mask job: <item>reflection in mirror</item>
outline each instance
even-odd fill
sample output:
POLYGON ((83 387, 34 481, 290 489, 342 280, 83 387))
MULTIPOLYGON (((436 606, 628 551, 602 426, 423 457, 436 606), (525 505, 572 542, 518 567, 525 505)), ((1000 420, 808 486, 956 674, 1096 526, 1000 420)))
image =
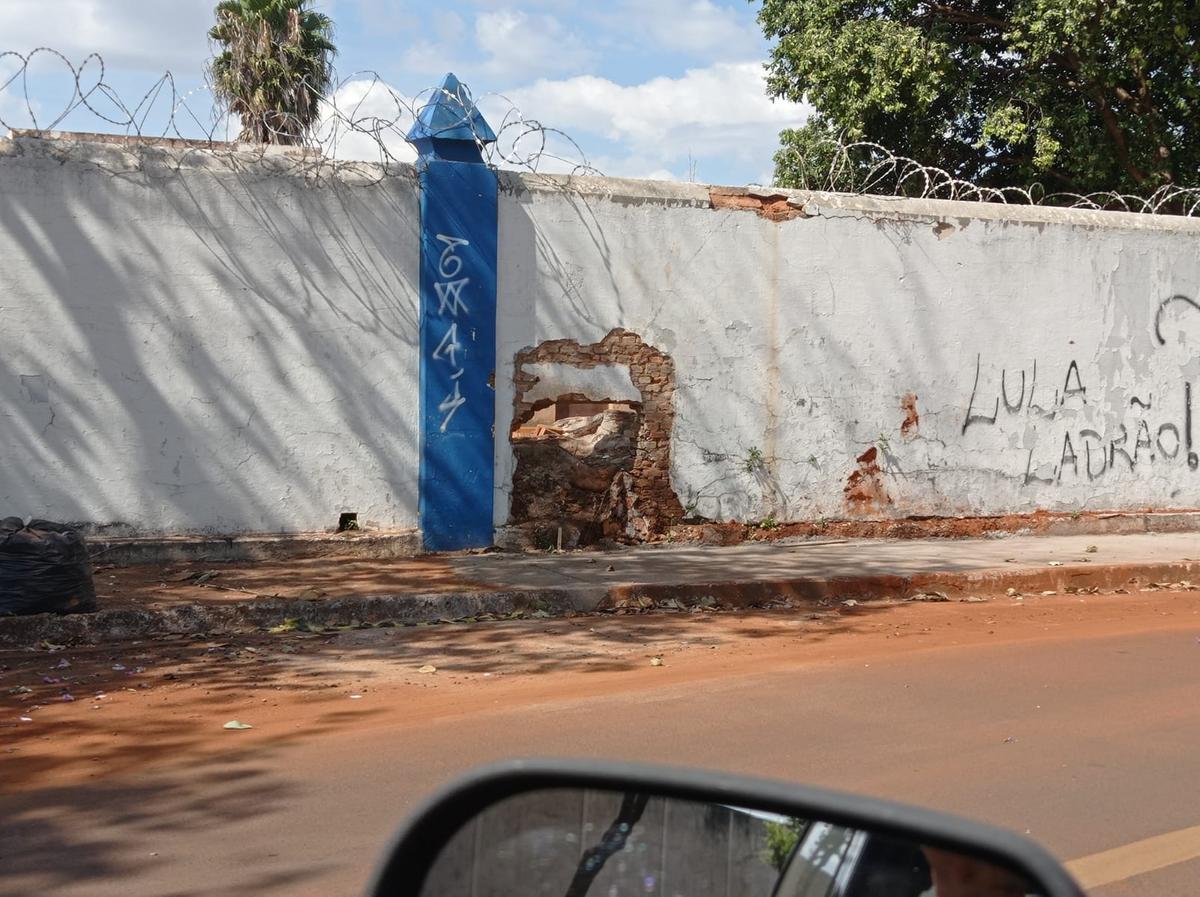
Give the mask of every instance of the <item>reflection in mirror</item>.
POLYGON ((427 878, 420 897, 792 897, 1026 897, 1036 890, 1019 875, 985 860, 876 833, 846 828, 825 821, 781 816, 737 807, 688 801, 647 794, 584 789, 547 789, 520 794, 490 807, 463 827, 441 852, 427 878))

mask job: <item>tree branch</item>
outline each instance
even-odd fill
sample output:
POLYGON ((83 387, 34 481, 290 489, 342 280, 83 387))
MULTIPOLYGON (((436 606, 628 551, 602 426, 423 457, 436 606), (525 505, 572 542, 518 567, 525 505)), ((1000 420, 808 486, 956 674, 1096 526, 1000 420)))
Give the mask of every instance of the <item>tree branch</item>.
MULTIPOLYGON (((1093 81, 1085 87, 1097 104, 1102 122, 1114 146, 1120 164, 1139 186, 1145 182, 1147 176, 1133 164, 1124 132, 1105 94, 1104 88, 1093 81)), ((1068 47, 1060 56, 1076 75, 1082 75, 1082 63, 1076 51, 1068 47)))
POLYGON ((979 24, 1002 29, 1009 28, 1010 22, 988 16, 957 9, 952 6, 941 3, 929 3, 928 9, 942 18, 951 21, 966 24, 979 24))
POLYGON ((576 872, 566 892, 565 897, 585 897, 592 883, 603 867, 608 858, 623 849, 633 827, 641 818, 648 802, 650 795, 639 793, 626 793, 623 798, 621 806, 616 818, 603 835, 599 843, 584 853, 576 872))

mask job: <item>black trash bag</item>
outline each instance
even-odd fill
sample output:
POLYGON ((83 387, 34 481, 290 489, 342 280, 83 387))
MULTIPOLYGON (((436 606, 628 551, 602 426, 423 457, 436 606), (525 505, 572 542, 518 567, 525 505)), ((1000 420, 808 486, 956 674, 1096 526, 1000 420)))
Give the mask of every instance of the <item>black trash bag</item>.
POLYGON ((77 530, 64 525, 36 519, 26 524, 19 518, 11 517, 0 520, 0 616, 24 615, 42 613, 68 613, 96 611, 96 603, 91 565, 85 540, 77 530))

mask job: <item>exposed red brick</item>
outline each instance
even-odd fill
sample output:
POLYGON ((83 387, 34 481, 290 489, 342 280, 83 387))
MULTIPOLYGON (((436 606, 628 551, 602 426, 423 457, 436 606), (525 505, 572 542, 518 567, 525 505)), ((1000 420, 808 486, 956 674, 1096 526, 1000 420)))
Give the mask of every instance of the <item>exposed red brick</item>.
MULTIPOLYGON (((670 437, 674 419, 673 399, 675 384, 674 364, 669 356, 644 342, 636 333, 616 328, 596 344, 582 345, 572 340, 552 340, 518 352, 515 358, 514 430, 529 420, 538 408, 552 402, 529 403, 524 394, 537 382, 535 378, 523 372, 523 365, 554 362, 588 368, 604 364, 621 364, 629 366, 633 383, 641 395, 641 421, 634 460, 627 479, 616 480, 610 502, 624 502, 629 508, 629 521, 636 521, 636 538, 648 540, 684 518, 683 508, 670 483, 670 437)), ((525 523, 514 515, 513 524, 525 523)), ((518 504, 514 499, 514 512, 518 504)))
POLYGON ((909 436, 918 428, 919 422, 919 415, 917 407, 917 396, 913 393, 909 393, 901 398, 901 409, 906 414, 901 425, 901 434, 905 436, 909 436))
POLYGON ((782 194, 753 195, 748 192, 711 189, 710 200, 713 209, 730 209, 752 211, 761 217, 774 222, 780 222, 797 218, 810 217, 803 208, 792 204, 787 196, 782 194))
POLYGON ((877 462, 878 450, 874 445, 857 458, 858 466, 848 477, 844 492, 848 504, 854 513, 858 513, 892 504, 892 500, 887 493, 882 475, 882 471, 877 462))

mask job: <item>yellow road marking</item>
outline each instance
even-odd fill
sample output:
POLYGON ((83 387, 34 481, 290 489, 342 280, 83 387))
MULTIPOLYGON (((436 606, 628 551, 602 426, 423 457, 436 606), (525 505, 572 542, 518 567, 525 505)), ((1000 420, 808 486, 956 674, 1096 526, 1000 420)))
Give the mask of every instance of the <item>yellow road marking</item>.
POLYGON ((1200 824, 1135 842, 1068 862, 1066 866, 1084 888, 1089 889, 1109 884, 1200 857, 1200 824))

